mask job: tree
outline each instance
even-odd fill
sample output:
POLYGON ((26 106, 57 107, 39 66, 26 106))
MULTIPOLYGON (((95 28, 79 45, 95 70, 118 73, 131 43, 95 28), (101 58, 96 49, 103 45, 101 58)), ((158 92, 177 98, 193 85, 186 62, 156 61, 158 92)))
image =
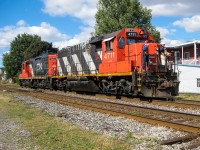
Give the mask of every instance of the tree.
POLYGON ((26 60, 30 58, 33 58, 40 55, 40 54, 45 52, 47 51, 53 53, 57 53, 58 49, 57 48, 53 48, 51 43, 49 43, 45 41, 34 41, 36 42, 32 42, 30 46, 28 47, 24 53, 24 60, 26 60))
POLYGON ((12 62, 11 56, 10 53, 7 53, 3 55, 3 63, 6 73, 7 78, 12 78, 12 77, 14 73, 14 69, 13 71, 11 66, 13 65, 12 62))
POLYGON ((155 29, 155 27, 151 25, 151 18, 152 20, 151 10, 144 8, 143 7, 138 0, 99 0, 97 7, 98 10, 95 16, 96 20, 95 33, 97 35, 105 34, 119 30, 126 27, 127 28, 131 28, 136 27, 143 28, 151 32, 157 42, 160 42, 160 36, 159 32, 155 29))
POLYGON ((3 64, 5 68, 6 74, 7 72, 7 77, 10 78, 14 79, 21 70, 22 62, 31 58, 39 55, 45 51, 50 50, 54 52, 57 52, 57 49, 53 48, 52 49, 52 44, 49 43, 41 40, 41 37, 37 35, 21 34, 20 34, 11 42, 11 46, 10 53, 5 54, 3 57, 3 64))
POLYGON ((24 54, 27 49, 31 44, 32 43, 36 41, 41 41, 41 37, 40 37, 36 35, 23 34, 19 34, 11 43, 11 46, 10 53, 6 54, 3 59, 3 64, 5 67, 6 72, 8 77, 10 78, 14 78, 17 74, 20 70, 21 72, 21 66, 24 59, 24 54))

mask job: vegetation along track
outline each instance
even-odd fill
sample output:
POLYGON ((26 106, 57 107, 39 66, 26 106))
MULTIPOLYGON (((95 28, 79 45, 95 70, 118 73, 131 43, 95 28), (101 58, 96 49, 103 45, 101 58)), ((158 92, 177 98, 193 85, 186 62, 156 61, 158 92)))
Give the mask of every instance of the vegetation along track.
POLYGON ((145 107, 132 105, 133 104, 122 104, 120 103, 107 101, 90 99, 86 98, 82 98, 73 96, 59 95, 47 93, 39 92, 28 92, 25 90, 19 90, 11 89, 8 91, 16 92, 22 94, 31 96, 37 98, 49 101, 80 108, 82 109, 86 109, 96 111, 113 115, 118 116, 122 116, 128 118, 137 120, 143 122, 149 123, 154 125, 158 125, 165 126, 180 130, 186 131, 188 132, 200 134, 200 115, 197 115, 191 114, 159 109, 145 107))
POLYGON ((165 106, 163 105, 167 106, 170 106, 184 108, 199 109, 200 109, 200 101, 194 100, 181 100, 171 101, 167 101, 156 100, 152 101, 152 104, 160 105, 165 106))

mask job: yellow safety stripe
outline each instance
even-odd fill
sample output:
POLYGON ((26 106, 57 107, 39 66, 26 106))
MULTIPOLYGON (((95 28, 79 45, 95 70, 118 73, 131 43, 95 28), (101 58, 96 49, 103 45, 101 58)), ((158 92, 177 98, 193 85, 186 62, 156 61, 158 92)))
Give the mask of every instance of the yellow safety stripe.
MULTIPOLYGON (((89 77, 87 76, 94 77, 101 77, 116 76, 131 76, 132 74, 132 72, 128 72, 124 73, 115 73, 101 74, 76 74, 72 75, 60 76, 52 76, 52 78, 63 78, 78 77, 89 77)), ((44 79, 47 77, 32 77, 30 78, 18 78, 21 79, 44 79)))

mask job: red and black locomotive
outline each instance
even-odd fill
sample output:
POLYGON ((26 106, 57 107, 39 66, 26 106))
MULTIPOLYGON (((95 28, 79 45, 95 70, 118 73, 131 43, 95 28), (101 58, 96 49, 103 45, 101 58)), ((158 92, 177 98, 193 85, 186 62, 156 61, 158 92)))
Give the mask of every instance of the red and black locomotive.
POLYGON ((160 55, 156 50, 160 48, 160 44, 154 42, 154 40, 150 33, 143 29, 135 28, 124 28, 124 29, 104 35, 91 38, 89 42, 83 43, 68 47, 59 51, 55 54, 44 54, 26 61, 23 63, 22 72, 19 76, 21 86, 26 86, 34 88, 41 88, 46 89, 48 88, 58 90, 56 89, 67 91, 76 91, 98 93, 110 94, 119 96, 123 95, 128 96, 136 96, 138 95, 151 98, 156 97, 169 98, 178 95, 179 82, 177 73, 175 71, 175 63, 172 57, 167 58, 169 63, 162 65, 160 55), (147 65, 142 71, 142 61, 143 55, 142 47, 147 39, 148 43, 148 53, 147 51, 148 59, 147 65))

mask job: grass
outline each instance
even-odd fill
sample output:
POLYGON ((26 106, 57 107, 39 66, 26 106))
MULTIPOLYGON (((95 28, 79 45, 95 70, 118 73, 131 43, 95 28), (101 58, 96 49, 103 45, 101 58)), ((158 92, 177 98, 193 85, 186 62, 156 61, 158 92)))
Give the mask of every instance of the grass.
POLYGON ((180 93, 179 96, 175 97, 176 99, 180 99, 193 100, 200 100, 200 94, 184 93, 180 93))
MULTIPOLYGON (((127 140, 120 140, 116 138, 111 138, 92 132, 81 129, 69 123, 64 122, 59 118, 54 117, 41 110, 40 109, 25 105, 15 101, 11 98, 6 96, 0 91, 0 111, 2 111, 8 115, 10 119, 16 122, 21 124, 22 128, 29 131, 30 135, 28 137, 22 138, 18 141, 22 148, 27 147, 31 149, 35 148, 41 150, 45 149, 49 149, 84 150, 88 150, 92 149, 96 150, 119 150, 130 149, 131 143, 127 140)), ((128 140, 129 139, 133 136, 129 136, 128 140)))

